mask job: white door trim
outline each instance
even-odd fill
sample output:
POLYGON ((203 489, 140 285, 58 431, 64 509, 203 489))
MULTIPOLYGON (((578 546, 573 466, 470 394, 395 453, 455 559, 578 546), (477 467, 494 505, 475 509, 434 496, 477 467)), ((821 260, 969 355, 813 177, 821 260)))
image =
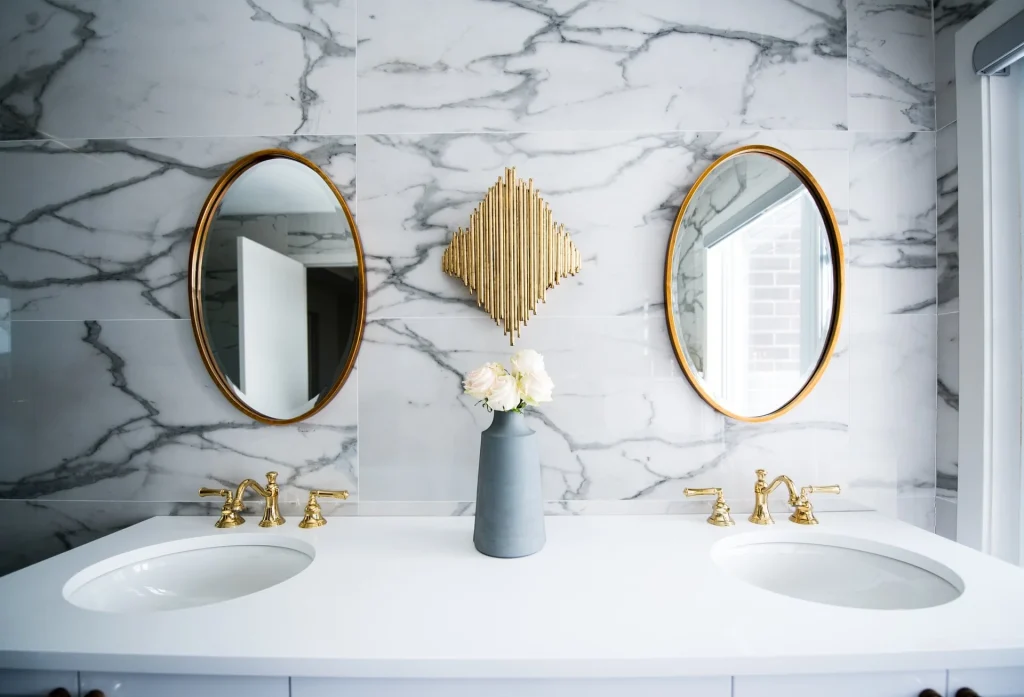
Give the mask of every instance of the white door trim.
MULTIPOLYGON (((960 368, 957 536, 960 542, 1015 563, 1020 560, 1021 453, 1021 251, 1019 123, 1017 119, 1017 81, 1008 77, 980 77, 974 74, 971 58, 976 43, 1023 9, 1018 0, 1000 0, 963 27, 955 36, 956 85, 957 89, 960 368)), ((1020 63, 1010 70, 1024 70, 1020 63)))

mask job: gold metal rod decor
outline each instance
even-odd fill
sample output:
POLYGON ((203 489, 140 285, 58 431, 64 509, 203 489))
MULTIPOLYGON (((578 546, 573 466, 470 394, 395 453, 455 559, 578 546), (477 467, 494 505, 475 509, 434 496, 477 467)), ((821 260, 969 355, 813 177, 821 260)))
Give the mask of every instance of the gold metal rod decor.
POLYGON ((550 208, 536 190, 532 179, 525 182, 517 177, 514 168, 506 168, 503 178, 497 180, 471 215, 468 229, 458 228, 442 257, 442 269, 448 275, 459 278, 476 296, 477 302, 503 330, 512 345, 531 315, 536 314, 538 303, 546 301, 546 290, 560 284, 561 279, 580 272, 581 255, 561 224, 554 221, 550 208))

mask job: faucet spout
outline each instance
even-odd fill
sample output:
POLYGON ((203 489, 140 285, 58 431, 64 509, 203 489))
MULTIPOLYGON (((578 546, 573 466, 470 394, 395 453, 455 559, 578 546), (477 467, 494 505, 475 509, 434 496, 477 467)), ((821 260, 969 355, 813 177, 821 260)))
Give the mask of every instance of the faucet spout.
POLYGON ((243 496, 247 488, 251 488, 257 492, 260 496, 266 499, 270 496, 269 492, 257 482, 251 478, 247 478, 240 483, 236 490, 234 498, 234 510, 241 512, 244 508, 243 496))
POLYGON ((272 527, 282 525, 285 521, 279 510, 279 486, 276 480, 278 476, 277 472, 267 472, 267 487, 262 486, 250 477, 240 483, 237 489, 234 501, 235 511, 241 511, 244 507, 243 496, 247 488, 252 488, 265 500, 264 516, 259 524, 262 527, 272 527))
POLYGON ((768 486, 766 492, 766 496, 771 494, 780 484, 785 484, 789 493, 789 506, 795 506, 799 497, 794 482, 787 475, 778 475, 768 486))
POLYGON ((793 481, 787 475, 781 475, 775 478, 770 484, 766 482, 766 472, 763 468, 756 470, 757 478, 754 489, 755 499, 753 512, 749 518, 750 522, 760 525, 774 524, 768 505, 768 496, 781 484, 785 484, 788 490, 790 506, 795 506, 799 497, 793 481))

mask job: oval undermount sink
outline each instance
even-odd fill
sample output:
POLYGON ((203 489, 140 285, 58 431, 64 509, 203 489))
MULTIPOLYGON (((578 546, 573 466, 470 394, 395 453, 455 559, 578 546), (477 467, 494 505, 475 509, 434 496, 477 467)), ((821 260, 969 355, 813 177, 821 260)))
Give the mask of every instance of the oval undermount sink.
POLYGON ((795 533, 776 535, 750 534, 728 538, 716 544, 711 555, 719 566, 738 579, 765 590, 802 600, 837 606, 867 609, 917 609, 938 606, 952 601, 963 593, 963 580, 949 568, 927 557, 901 548, 854 537, 795 533))
POLYGON ((88 567, 71 578, 65 585, 63 595, 68 602, 87 610, 115 613, 148 613, 204 606, 256 593, 288 580, 301 572, 312 562, 315 552, 311 545, 283 536, 245 533, 186 539, 143 548, 109 558, 88 567))

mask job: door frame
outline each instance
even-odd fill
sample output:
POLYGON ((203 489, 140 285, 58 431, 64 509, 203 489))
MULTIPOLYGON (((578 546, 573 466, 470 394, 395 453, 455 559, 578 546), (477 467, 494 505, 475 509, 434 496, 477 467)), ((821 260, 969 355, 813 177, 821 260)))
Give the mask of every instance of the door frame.
MULTIPOLYGON (((959 433, 957 519, 957 541, 1016 564, 1021 561, 1021 408, 1022 386, 1021 355, 1021 185, 1017 79, 975 75, 971 57, 977 43, 1023 9, 1016 0, 999 0, 960 29, 955 38, 955 66, 957 97, 959 294, 959 433)), ((1024 70, 1024 63, 1017 63, 1010 71, 1024 70)))

